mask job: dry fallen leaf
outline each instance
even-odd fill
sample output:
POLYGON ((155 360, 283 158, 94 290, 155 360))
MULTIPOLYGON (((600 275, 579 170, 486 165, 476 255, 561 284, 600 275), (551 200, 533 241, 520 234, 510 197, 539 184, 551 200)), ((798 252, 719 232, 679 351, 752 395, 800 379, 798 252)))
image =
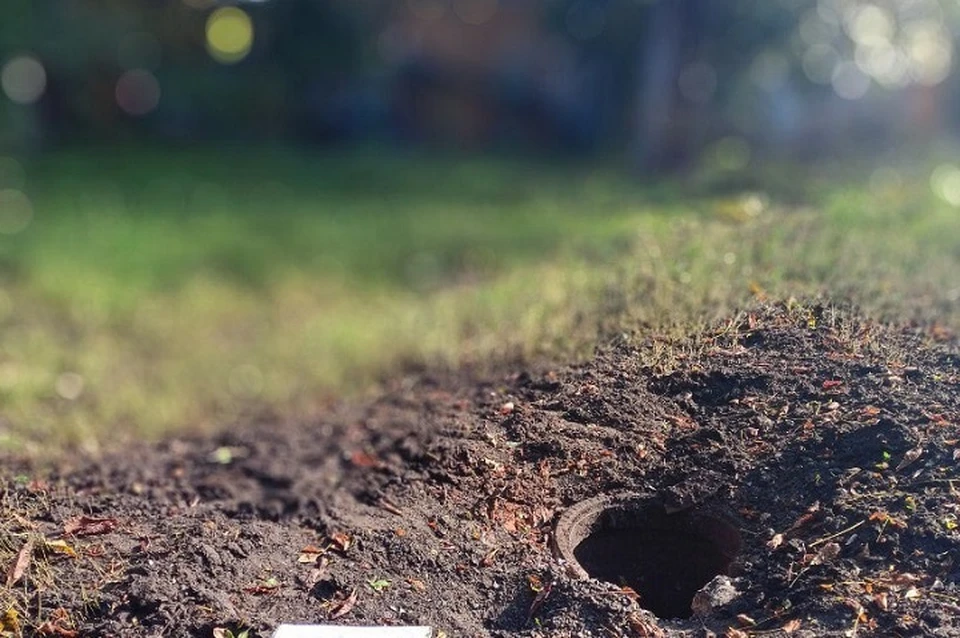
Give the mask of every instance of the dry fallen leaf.
POLYGON ((344 599, 344 600, 336 604, 333 608, 330 615, 330 619, 333 620, 340 618, 350 612, 356 604, 358 599, 358 591, 354 588, 344 599))
POLYGON ((352 540, 350 536, 344 533, 334 533, 330 538, 332 544, 341 552, 346 552, 350 548, 352 540))
POLYGON ((34 543, 33 539, 28 539, 20 549, 14 561, 8 570, 6 576, 6 587, 9 588, 16 584, 23 576, 30 564, 33 554, 34 543))
POLYGON ((75 559, 78 555, 75 549, 63 540, 54 540, 50 541, 46 540, 43 543, 43 549, 50 552, 66 555, 75 559))
POLYGON ((785 634, 791 634, 797 631, 801 626, 801 621, 795 618, 787 622, 781 629, 785 634))
POLYGON ((310 545, 301 549, 298 559, 298 563, 305 564, 310 564, 315 563, 320 556, 325 553, 326 550, 310 545))
POLYGON ((113 531, 118 525, 117 519, 113 518, 103 518, 83 516, 79 516, 67 520, 64 525, 64 535, 69 536, 86 536, 104 534, 113 531))
POLYGON ((58 638, 78 638, 80 632, 63 625, 72 625, 69 614, 65 608, 59 608, 51 612, 49 620, 45 621, 37 627, 36 631, 38 635, 47 636, 52 636, 58 638))

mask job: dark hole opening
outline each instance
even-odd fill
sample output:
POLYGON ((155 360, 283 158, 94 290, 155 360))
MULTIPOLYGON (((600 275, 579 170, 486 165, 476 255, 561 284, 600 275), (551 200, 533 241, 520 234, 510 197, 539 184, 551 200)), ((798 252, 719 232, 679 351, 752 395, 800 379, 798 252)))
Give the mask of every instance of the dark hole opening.
POLYGON ((574 556, 583 569, 592 577, 633 589, 640 597, 639 604, 661 618, 689 618, 692 614, 691 603, 695 593, 717 575, 726 574, 740 547, 739 534, 735 528, 718 519, 690 512, 667 514, 660 508, 647 507, 637 513, 616 509, 601 513, 589 534, 574 548, 574 556))

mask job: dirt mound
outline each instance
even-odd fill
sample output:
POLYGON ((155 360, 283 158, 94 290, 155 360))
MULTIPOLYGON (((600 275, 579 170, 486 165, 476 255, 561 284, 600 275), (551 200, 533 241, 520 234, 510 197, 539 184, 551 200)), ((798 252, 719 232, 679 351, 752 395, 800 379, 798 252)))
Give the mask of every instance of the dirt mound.
POLYGON ((938 342, 920 330, 877 326, 843 310, 792 306, 761 307, 685 340, 606 346, 586 365, 516 374, 494 381, 464 383, 461 377, 421 378, 400 383, 371 404, 339 407, 317 423, 255 423, 225 432, 214 440, 178 440, 138 449, 46 479, 11 477, 3 484, 0 554, 10 587, 0 600, 3 626, 14 635, 109 636, 212 636, 215 627, 246 628, 266 637, 280 621, 358 624, 431 624, 451 636, 629 636, 732 635, 960 636, 959 492, 960 357, 955 342, 938 342), (593 540, 577 549, 586 569, 610 581, 583 578, 582 569, 563 562, 553 536, 560 516, 582 501, 604 495, 639 505, 639 513, 611 509, 582 529, 593 540), (710 557, 711 544, 722 531, 732 557, 710 557))

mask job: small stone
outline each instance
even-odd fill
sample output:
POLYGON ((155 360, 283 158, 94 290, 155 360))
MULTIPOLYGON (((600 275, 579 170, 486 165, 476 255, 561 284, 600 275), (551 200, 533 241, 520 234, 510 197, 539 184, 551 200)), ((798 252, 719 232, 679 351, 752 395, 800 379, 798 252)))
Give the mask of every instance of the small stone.
POLYGON ((709 616, 738 597, 740 593, 734 586, 731 579, 724 575, 717 575, 694 595, 691 605, 692 612, 698 616, 709 616))

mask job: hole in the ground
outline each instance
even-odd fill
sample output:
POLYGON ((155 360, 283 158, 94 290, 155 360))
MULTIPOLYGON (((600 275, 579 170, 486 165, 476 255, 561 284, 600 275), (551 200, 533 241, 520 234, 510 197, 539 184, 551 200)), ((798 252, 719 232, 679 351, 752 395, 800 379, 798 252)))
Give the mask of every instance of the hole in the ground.
POLYGON ((736 528, 718 518, 690 510, 669 514, 660 506, 645 498, 595 498, 568 510, 558 525, 556 539, 561 555, 570 562, 579 574, 632 588, 640 597, 640 605, 661 618, 687 618, 691 616, 691 603, 694 595, 716 575, 728 574, 732 562, 740 550, 740 535, 736 528))

